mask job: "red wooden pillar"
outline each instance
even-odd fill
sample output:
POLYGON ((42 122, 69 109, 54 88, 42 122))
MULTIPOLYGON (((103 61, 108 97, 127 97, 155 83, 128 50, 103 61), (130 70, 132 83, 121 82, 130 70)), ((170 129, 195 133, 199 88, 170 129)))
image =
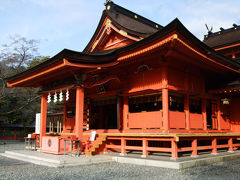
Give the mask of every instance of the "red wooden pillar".
POLYGON ((84 105, 84 89, 81 87, 76 87, 76 107, 75 124, 75 132, 77 139, 82 140, 83 138, 83 121, 84 105))
POLYGON ((122 127, 123 127, 123 131, 127 130, 128 116, 129 110, 128 97, 124 96, 123 99, 123 120, 122 124, 123 122, 122 127))
POLYGON ((186 116, 186 129, 189 130, 190 128, 190 119, 189 104, 189 95, 185 95, 184 98, 184 109, 186 116))
POLYGON ((163 117, 163 129, 166 131, 170 130, 169 129, 169 106, 168 89, 168 82, 167 67, 164 65, 162 68, 162 101, 163 117))
POLYGON ((146 138, 143 138, 142 143, 143 147, 142 154, 141 158, 142 157, 144 158, 148 156, 148 151, 147 150, 148 146, 148 142, 146 138))
POLYGON ((46 135, 46 131, 47 115, 47 94, 42 94, 41 99, 41 115, 40 130, 40 147, 42 147, 42 137, 46 135))
POLYGON ((198 155, 197 152, 197 139, 193 139, 192 144, 192 156, 197 156, 198 155))
POLYGON ((228 145, 229 147, 228 152, 233 152, 233 138, 232 137, 228 139, 228 145))
POLYGON ((214 138, 212 140, 212 154, 217 154, 217 140, 218 139, 214 138))
POLYGON ((171 158, 174 159, 178 158, 178 146, 176 141, 175 140, 174 138, 171 142, 171 152, 172 150, 171 154, 171 158))
POLYGON ((202 109, 203 123, 203 129, 206 130, 207 130, 207 120, 206 107, 206 99, 202 99, 202 109))
POLYGON ((218 125, 217 129, 220 130, 221 130, 221 122, 220 124, 221 120, 221 103, 220 105, 221 102, 219 98, 217 101, 217 119, 218 125))
POLYGON ((123 136, 121 139, 121 154, 120 155, 124 156, 126 153, 126 148, 125 150, 126 146, 126 140, 123 136))

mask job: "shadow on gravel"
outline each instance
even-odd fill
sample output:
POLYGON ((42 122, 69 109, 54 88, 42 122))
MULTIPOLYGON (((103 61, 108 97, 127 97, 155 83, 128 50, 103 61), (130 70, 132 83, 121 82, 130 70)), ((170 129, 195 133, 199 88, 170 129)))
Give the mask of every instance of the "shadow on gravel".
POLYGON ((0 153, 4 153, 5 151, 12 150, 23 150, 25 146, 24 142, 23 141, 9 140, 1 140, 0 143, 0 153))
POLYGON ((20 165, 24 165, 29 164, 29 163, 22 161, 20 161, 8 158, 2 157, 0 155, 0 167, 3 166, 9 166, 20 165))

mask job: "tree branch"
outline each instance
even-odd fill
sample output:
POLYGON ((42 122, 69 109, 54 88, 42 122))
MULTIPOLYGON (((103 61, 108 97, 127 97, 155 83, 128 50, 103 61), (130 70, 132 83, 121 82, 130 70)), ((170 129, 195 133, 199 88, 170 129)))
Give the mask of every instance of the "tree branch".
POLYGON ((12 114, 10 113, 16 112, 22 109, 26 106, 32 102, 36 99, 40 97, 38 96, 37 96, 33 98, 28 100, 26 104, 25 102, 25 104, 21 106, 16 109, 6 112, 1 114, 2 116, 12 114))

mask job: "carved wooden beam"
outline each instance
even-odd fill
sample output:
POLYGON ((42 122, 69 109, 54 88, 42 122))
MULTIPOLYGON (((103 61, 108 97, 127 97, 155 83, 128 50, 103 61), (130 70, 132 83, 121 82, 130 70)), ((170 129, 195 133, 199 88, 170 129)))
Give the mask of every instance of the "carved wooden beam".
POLYGON ((110 81, 115 79, 116 80, 120 82, 120 78, 119 80, 118 76, 114 75, 109 75, 111 76, 108 76, 104 78, 93 82, 87 83, 85 83, 84 87, 89 88, 90 88, 104 84, 110 81))

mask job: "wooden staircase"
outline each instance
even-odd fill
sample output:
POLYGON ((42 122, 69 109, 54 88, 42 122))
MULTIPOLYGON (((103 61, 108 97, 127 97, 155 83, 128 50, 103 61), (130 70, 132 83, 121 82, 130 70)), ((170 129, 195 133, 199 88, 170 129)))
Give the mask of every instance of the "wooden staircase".
POLYGON ((107 137, 108 136, 100 135, 102 136, 97 136, 95 141, 90 142, 89 145, 89 149, 86 155, 91 155, 95 152, 97 151, 95 150, 98 150, 102 144, 106 141, 107 137))

